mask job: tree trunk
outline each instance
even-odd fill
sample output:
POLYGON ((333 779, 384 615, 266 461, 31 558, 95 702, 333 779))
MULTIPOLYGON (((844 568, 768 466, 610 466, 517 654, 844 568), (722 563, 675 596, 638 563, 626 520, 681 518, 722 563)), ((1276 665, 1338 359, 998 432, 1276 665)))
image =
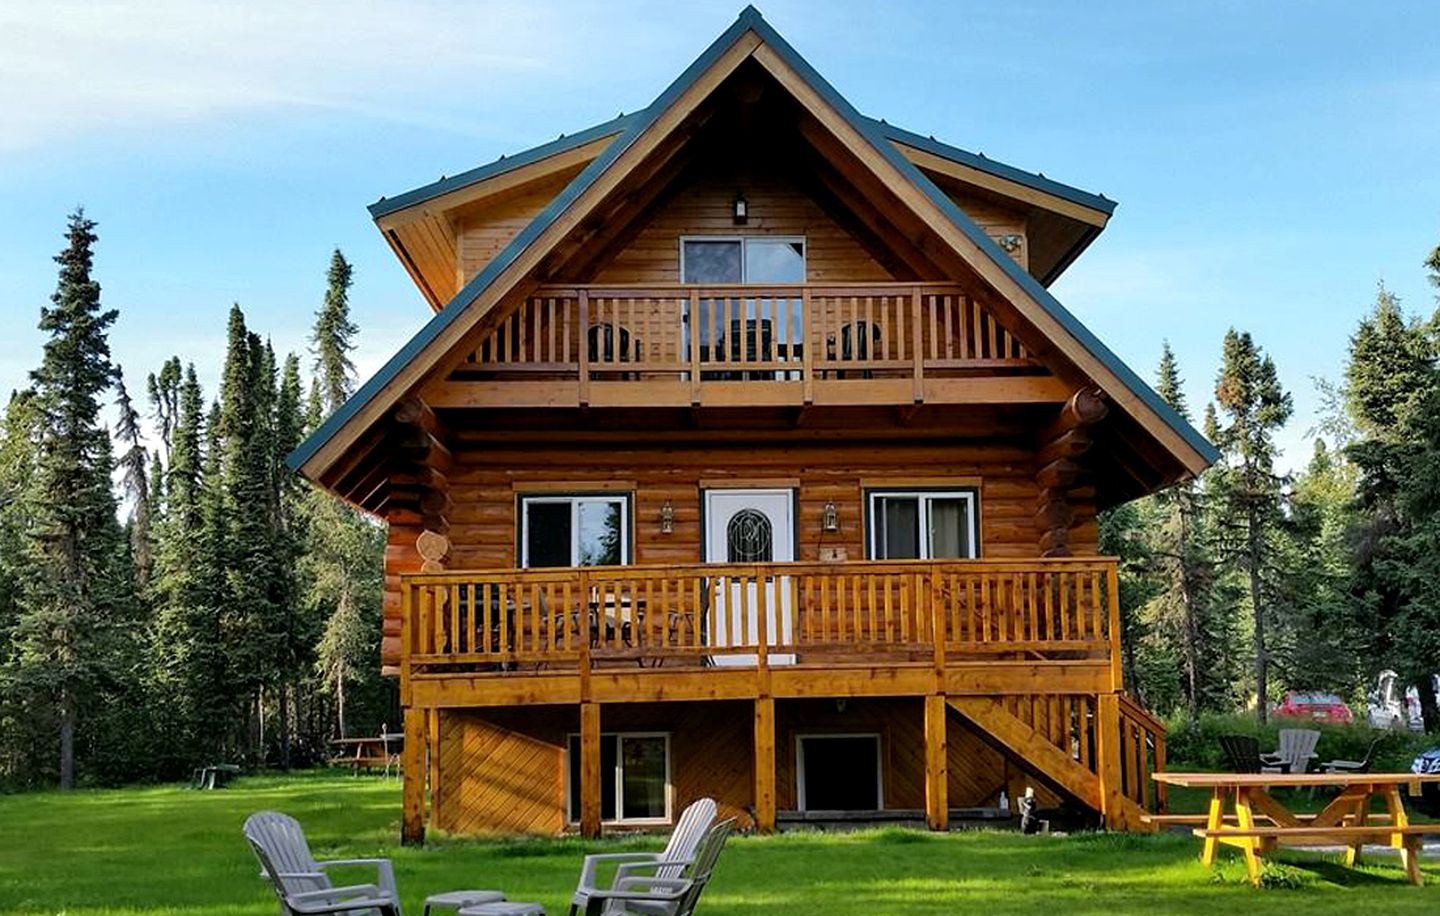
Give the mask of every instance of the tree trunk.
POLYGON ((337 720, 339 735, 342 739, 347 737, 347 731, 345 709, 344 672, 343 666, 336 666, 336 692, 337 720))
POLYGON ((1199 622, 1191 580, 1188 551, 1188 535, 1189 521, 1187 508, 1182 502, 1178 508, 1178 520, 1179 528, 1177 540, 1178 572, 1178 585, 1182 606, 1184 629, 1184 641, 1183 645, 1187 708, 1192 722, 1199 716, 1200 706, 1199 683, 1199 622))
POLYGON ((68 791, 74 788, 74 738, 76 718, 76 710, 73 696, 68 689, 62 689, 59 698, 59 789, 68 791))
POLYGON ((282 770, 289 770, 291 763, 291 743, 289 706, 290 702, 290 692, 287 685, 282 682, 278 692, 279 708, 280 754, 280 766, 282 770))
POLYGON ((1252 604, 1254 664, 1257 702, 1256 713, 1257 722, 1262 725, 1266 724, 1268 711, 1268 666, 1260 576, 1261 556, 1260 520, 1256 509, 1252 507, 1247 514, 1247 538, 1246 567, 1252 604))

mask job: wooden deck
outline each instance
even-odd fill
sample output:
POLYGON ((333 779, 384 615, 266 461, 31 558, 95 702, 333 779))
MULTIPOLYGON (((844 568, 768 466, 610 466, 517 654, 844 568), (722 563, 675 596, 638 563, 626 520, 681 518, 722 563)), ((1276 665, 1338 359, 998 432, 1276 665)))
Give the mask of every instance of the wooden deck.
MULTIPOLYGON (((754 821, 759 830, 775 828, 776 704, 823 698, 921 697, 926 819, 937 830, 948 824, 946 735, 954 716, 1115 826, 1142 827, 1141 810, 1161 803, 1149 776, 1164 763, 1164 728, 1121 693, 1116 563, 1109 558, 1058 558, 1017 561, 927 561, 644 566, 460 571, 402 576, 401 702, 406 706, 408 772, 419 771, 437 710, 578 706, 582 767, 582 832, 599 832, 598 746, 602 705, 747 701, 754 709, 754 821)), ((406 781, 406 835, 422 833, 424 780, 406 781)))
POLYGON ((407 575, 402 578, 402 695, 454 704, 471 694, 474 705, 520 701, 517 691, 537 703, 603 692, 610 699, 688 699, 752 696, 828 696, 929 693, 939 681, 950 692, 1098 691, 1118 688, 1119 662, 1115 565, 1108 559, 1057 558, 1025 561, 911 561, 742 565, 705 564, 481 571, 407 575))
POLYGON ((433 407, 532 406, 656 406, 1059 402, 1071 394, 987 308, 953 284, 868 283, 842 285, 747 286, 542 286, 507 310, 460 365, 423 395, 433 407))

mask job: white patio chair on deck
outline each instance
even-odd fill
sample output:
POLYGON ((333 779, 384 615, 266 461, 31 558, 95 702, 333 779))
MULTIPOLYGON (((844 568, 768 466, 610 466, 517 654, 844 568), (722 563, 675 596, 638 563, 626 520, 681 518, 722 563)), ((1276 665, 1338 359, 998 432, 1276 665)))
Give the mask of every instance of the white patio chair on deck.
POLYGON ((702 839, 716 817, 717 807, 714 800, 707 797, 698 800, 687 806, 677 823, 664 850, 659 853, 620 853, 587 855, 583 863, 581 877, 572 899, 571 914, 587 908, 589 899, 593 894, 614 889, 635 871, 642 868, 652 871, 655 877, 666 880, 677 879, 692 862, 702 839), (598 883, 597 869, 603 863, 618 863, 618 868, 613 880, 607 884, 598 883))
POLYGON ((244 833, 261 864, 264 877, 268 879, 280 900, 282 914, 356 913, 365 916, 403 916, 390 859, 374 858, 317 861, 312 854, 302 828, 294 818, 278 812, 260 812, 249 816, 244 825, 244 833), (335 886, 325 870, 335 866, 373 866, 376 871, 376 883, 341 887, 335 886))

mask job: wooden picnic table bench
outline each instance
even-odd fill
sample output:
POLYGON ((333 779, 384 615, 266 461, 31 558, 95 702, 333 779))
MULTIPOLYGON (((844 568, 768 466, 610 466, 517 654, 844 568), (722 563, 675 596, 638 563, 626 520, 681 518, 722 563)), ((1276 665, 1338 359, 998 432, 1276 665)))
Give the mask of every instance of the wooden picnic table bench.
POLYGON ((403 744, 403 733, 385 733, 375 736, 330 739, 330 743, 335 750, 329 759, 330 766, 347 766, 355 771, 372 768, 383 768, 388 775, 392 766, 398 770, 400 763, 400 755, 403 744))
POLYGON ((1202 862, 1212 865, 1219 844, 1236 846, 1244 852, 1248 876, 1258 887, 1261 877, 1260 859, 1280 847, 1347 846, 1346 864, 1353 867, 1366 843, 1397 848, 1409 880, 1418 886, 1424 882, 1417 865, 1421 834, 1440 833, 1440 826, 1411 825, 1399 791, 1405 785, 1411 795, 1418 794, 1423 783, 1440 781, 1440 775, 1361 773, 1272 774, 1262 773, 1184 773, 1158 772, 1152 778, 1165 785, 1211 789, 1212 795, 1206 816, 1156 816, 1148 819, 1151 824, 1196 824, 1191 833, 1203 840, 1202 862), (1318 815, 1294 814, 1269 793, 1273 787, 1337 786, 1342 790, 1318 815), (1385 813, 1372 813, 1369 809, 1373 797, 1384 799, 1385 813))

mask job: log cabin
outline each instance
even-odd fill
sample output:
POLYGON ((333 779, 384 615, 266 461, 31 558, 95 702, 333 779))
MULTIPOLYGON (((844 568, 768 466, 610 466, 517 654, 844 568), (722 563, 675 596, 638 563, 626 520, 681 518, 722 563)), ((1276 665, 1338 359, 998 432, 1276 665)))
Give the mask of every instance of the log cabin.
POLYGON ((290 457, 299 474, 388 523, 382 667, 399 680, 405 734, 402 835, 582 832, 664 826, 699 795, 757 831, 824 816, 909 816, 941 830, 963 809, 990 809, 1033 786, 1044 804, 1069 806, 1112 828, 1136 827, 1155 799, 1148 773, 1164 764, 1164 727, 1122 691, 1116 560, 1099 555, 1096 512, 1194 477, 1216 458, 1215 450, 1047 291, 1108 223, 1114 202, 861 115, 751 7, 645 109, 373 204, 371 216, 434 313, 415 337, 290 457))

